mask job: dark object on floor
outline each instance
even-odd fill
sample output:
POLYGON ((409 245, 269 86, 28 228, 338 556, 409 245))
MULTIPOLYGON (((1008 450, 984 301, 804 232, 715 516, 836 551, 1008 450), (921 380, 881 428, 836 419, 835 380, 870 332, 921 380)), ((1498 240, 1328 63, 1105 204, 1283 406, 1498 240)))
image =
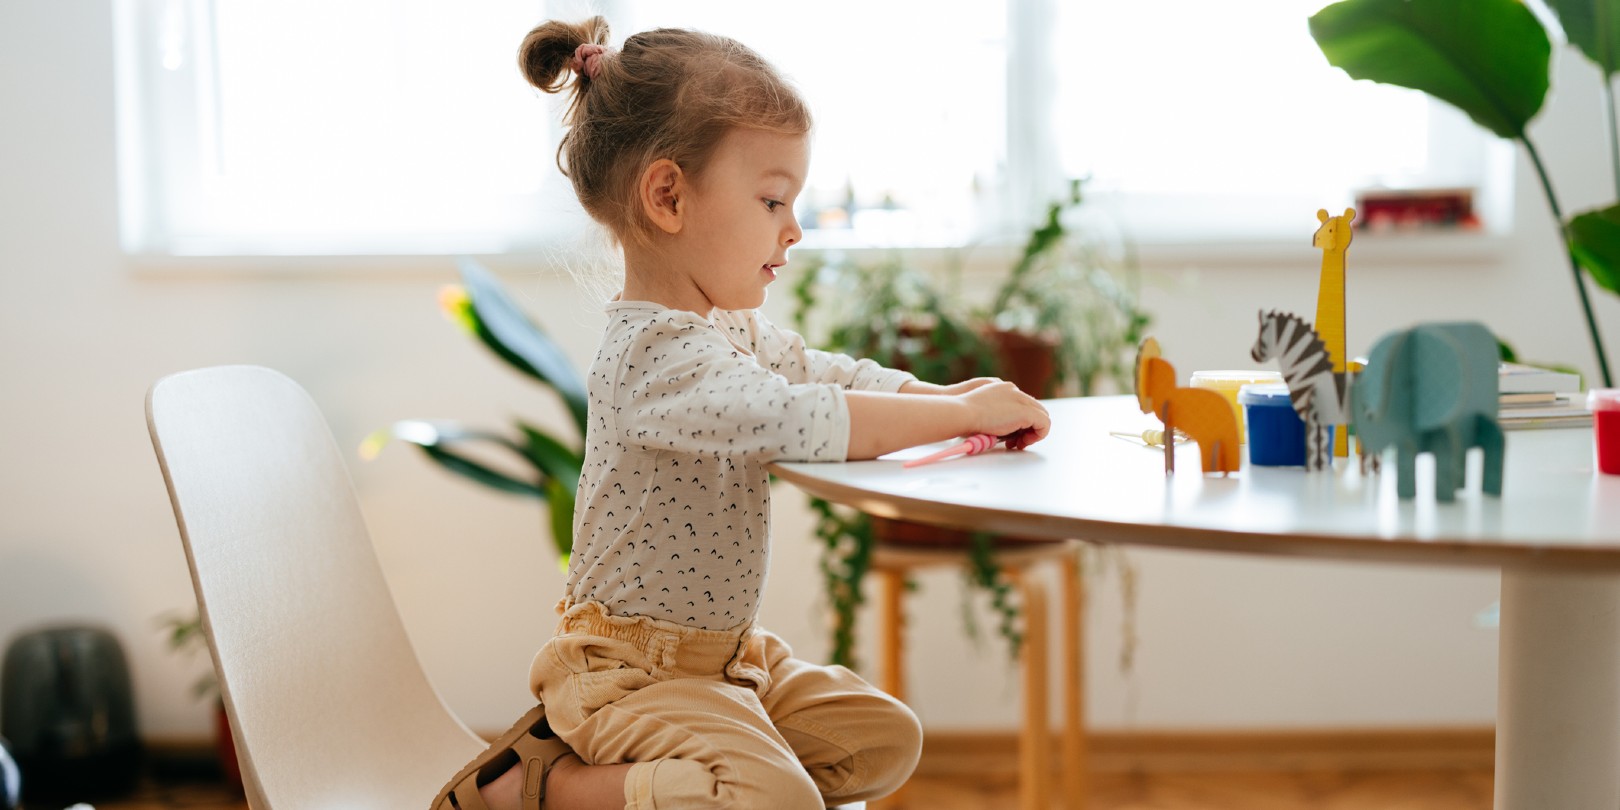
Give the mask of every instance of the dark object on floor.
POLYGON ((122 795, 133 787, 141 768, 141 747, 137 736, 132 690, 126 658, 115 636, 103 629, 80 626, 57 626, 22 634, 8 646, 0 676, 0 733, 10 742, 30 803, 45 798, 76 801, 122 795))
POLYGON ((16 810, 20 801, 20 772, 12 756, 4 738, 0 736, 0 810, 16 810))

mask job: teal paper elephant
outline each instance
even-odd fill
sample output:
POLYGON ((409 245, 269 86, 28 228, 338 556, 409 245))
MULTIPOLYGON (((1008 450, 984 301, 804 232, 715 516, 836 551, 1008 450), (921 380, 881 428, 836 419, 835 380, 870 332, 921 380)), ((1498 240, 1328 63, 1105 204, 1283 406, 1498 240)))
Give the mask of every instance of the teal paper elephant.
POLYGON ((1485 457, 1482 491, 1496 496, 1501 494, 1505 440, 1498 424, 1498 343, 1490 331, 1478 322, 1423 324, 1383 336, 1374 347, 1365 370, 1356 377, 1351 394, 1352 421, 1365 453, 1372 454, 1394 445, 1397 452, 1397 490, 1402 499, 1416 497, 1415 460, 1419 453, 1432 453, 1435 458, 1435 500, 1450 503, 1465 482, 1465 459, 1468 448, 1483 447, 1485 457))

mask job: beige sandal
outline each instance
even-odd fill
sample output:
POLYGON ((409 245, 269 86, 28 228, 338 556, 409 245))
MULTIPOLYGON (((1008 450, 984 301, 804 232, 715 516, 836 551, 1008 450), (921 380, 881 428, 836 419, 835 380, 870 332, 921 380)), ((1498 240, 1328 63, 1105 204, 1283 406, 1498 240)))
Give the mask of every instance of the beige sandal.
POLYGON ((489 810, 478 791, 479 786, 486 784, 520 763, 523 768, 523 810, 541 810, 544 806, 547 774, 557 760, 573 752, 571 748, 551 731, 545 719, 543 706, 537 705, 500 736, 482 753, 458 772, 440 792, 431 807, 435 810, 489 810))

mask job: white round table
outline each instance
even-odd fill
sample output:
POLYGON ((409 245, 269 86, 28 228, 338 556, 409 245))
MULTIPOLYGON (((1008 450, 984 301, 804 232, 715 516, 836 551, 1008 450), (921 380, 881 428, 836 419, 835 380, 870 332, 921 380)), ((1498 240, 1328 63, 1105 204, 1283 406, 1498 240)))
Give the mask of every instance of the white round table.
POLYGON ((1156 420, 1139 412, 1132 396, 1050 400, 1053 428, 1048 439, 1023 452, 1001 451, 906 469, 900 463, 936 448, 916 448, 862 463, 777 463, 773 472, 811 494, 876 515, 963 529, 1096 542, 1315 558, 1494 567, 1502 571, 1495 808, 1620 808, 1620 477, 1595 473, 1592 429, 1508 431, 1503 495, 1499 498, 1479 493, 1477 463, 1470 465, 1469 485, 1453 503, 1436 503, 1422 462, 1416 500, 1400 501, 1391 464, 1382 475, 1362 477, 1353 459, 1340 459, 1336 470, 1312 473, 1296 468, 1249 468, 1227 477, 1201 474, 1196 445, 1178 446, 1174 476, 1165 476, 1162 451, 1109 433, 1156 427, 1156 420))

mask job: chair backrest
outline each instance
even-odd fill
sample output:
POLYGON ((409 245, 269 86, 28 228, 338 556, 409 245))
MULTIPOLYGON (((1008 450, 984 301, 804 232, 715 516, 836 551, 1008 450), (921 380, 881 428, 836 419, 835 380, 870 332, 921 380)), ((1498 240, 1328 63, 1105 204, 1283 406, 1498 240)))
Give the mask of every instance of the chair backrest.
POLYGON ((343 458, 317 406, 300 386, 279 372, 260 367, 226 366, 175 374, 157 382, 147 396, 148 425, 174 509, 251 803, 256 810, 425 807, 445 781, 485 746, 454 716, 428 682, 402 625, 371 544, 343 458))

